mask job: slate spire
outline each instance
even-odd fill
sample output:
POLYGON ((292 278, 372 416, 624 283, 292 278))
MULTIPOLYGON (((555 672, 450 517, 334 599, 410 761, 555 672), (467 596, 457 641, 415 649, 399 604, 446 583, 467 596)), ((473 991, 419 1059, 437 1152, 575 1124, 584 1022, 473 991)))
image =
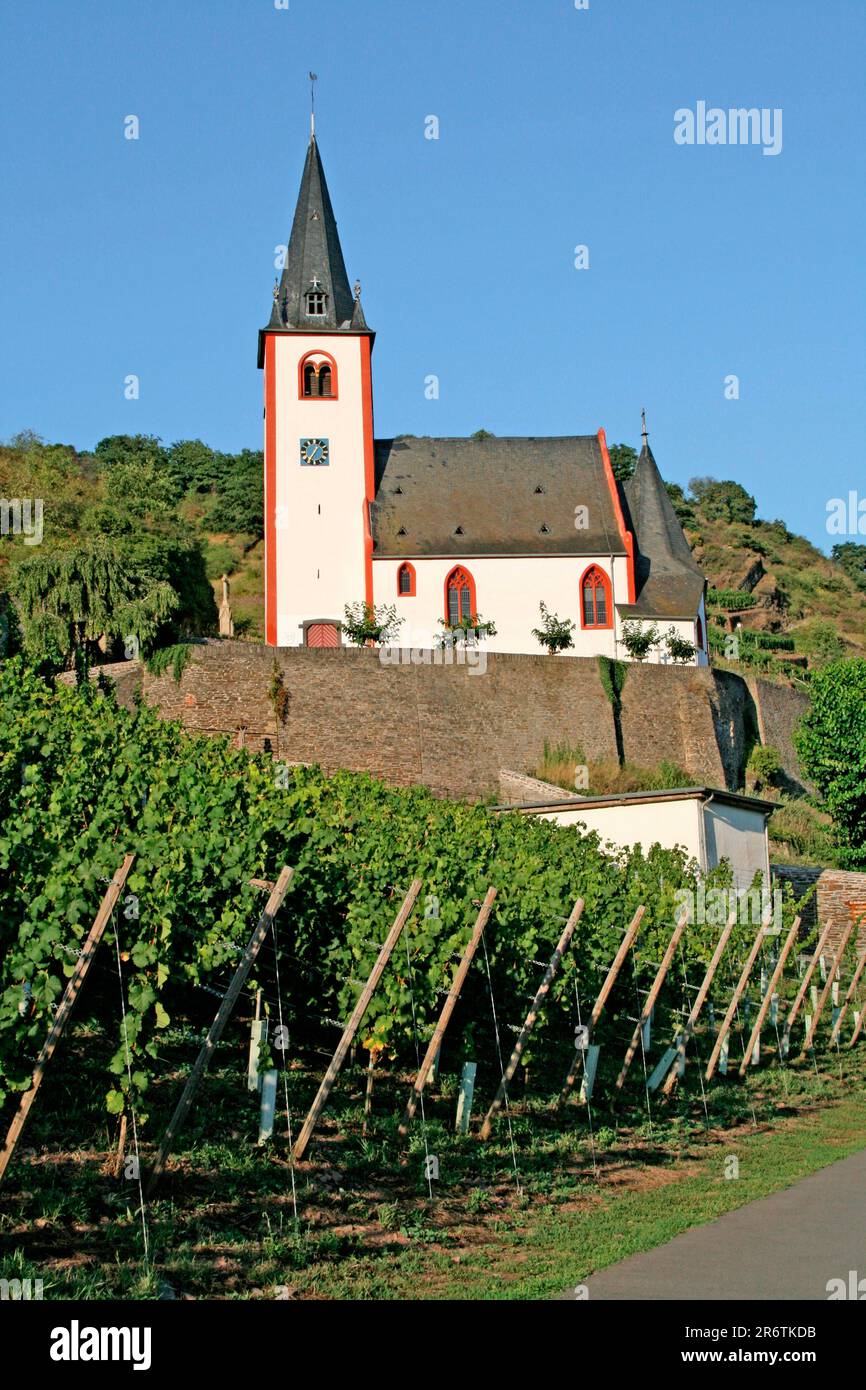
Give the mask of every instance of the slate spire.
POLYGON ((626 617, 645 612, 647 616, 666 617, 687 617, 695 615, 704 586, 704 578, 692 556, 691 550, 673 506, 649 444, 645 413, 642 412, 642 447, 632 476, 623 486, 631 527, 637 540, 636 569, 637 602, 627 610, 626 617))
POLYGON ((354 299, 350 288, 331 201, 315 133, 311 132, 285 263, 279 283, 275 288, 270 328, 307 329, 312 330, 366 327, 359 301, 354 299))

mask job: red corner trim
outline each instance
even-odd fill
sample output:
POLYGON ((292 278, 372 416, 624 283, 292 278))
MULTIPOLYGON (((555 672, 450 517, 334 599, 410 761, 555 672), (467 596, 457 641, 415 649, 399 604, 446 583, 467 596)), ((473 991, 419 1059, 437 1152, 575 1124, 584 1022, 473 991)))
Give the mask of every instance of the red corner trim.
POLYGON ((265 392, 265 469, 264 492, 265 532, 265 616, 266 644, 277 646, 277 561, 276 538, 276 397, 275 334, 265 334, 264 388, 265 392))
POLYGON ((599 428, 598 437, 606 479, 613 505, 619 531, 626 552, 628 583, 628 604, 634 604, 636 597, 634 551, 634 537, 626 527, 610 459, 604 428, 599 428))

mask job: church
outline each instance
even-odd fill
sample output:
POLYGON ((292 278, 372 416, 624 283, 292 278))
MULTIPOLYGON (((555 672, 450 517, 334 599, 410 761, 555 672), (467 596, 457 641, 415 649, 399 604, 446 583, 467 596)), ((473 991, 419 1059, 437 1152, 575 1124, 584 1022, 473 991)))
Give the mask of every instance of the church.
POLYGON ((646 659, 663 663, 671 658, 662 638, 672 630, 694 649, 686 664, 708 665, 704 578, 695 563, 644 434, 634 475, 623 485, 614 478, 603 428, 593 434, 559 437, 375 438, 373 419, 372 352, 375 335, 366 322, 358 281, 351 289, 313 126, 282 274, 274 287, 271 320, 259 333, 258 364, 264 371, 265 622, 267 643, 276 646, 340 647, 345 605, 393 606, 402 621, 396 643, 422 649, 437 645, 448 628, 492 624, 495 631, 481 638, 487 651, 540 654, 541 606, 573 626, 567 655, 629 658, 622 636, 625 624, 656 627, 661 637, 646 659))

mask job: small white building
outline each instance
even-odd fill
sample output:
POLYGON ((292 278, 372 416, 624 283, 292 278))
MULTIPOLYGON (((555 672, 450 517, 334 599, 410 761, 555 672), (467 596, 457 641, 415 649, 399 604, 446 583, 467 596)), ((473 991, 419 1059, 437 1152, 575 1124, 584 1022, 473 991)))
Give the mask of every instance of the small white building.
MULTIPOLYGON (((311 136, 282 274, 274 288, 271 318, 259 335, 259 365, 264 371, 265 622, 268 645, 341 646, 346 605, 393 606, 402 625, 395 643, 406 648, 434 648, 448 629, 482 628, 484 648, 492 652, 540 653, 541 606, 572 627, 568 656, 628 658, 623 628, 656 630, 649 661, 708 665, 705 581, 690 551, 643 430, 643 446, 633 476, 623 483, 615 477, 604 431, 558 437, 497 438, 483 431, 469 438, 399 436, 377 440, 373 431, 372 331, 366 322, 359 283, 350 286, 315 134, 311 136)), ((548 369, 541 350, 538 370, 548 369)))
POLYGON ((560 825, 577 825, 598 833, 603 843, 617 849, 641 845, 646 852, 655 844, 667 849, 681 847, 705 874, 727 859, 732 869, 734 888, 745 890, 753 884, 755 873, 760 873, 767 888, 771 885, 767 823, 775 807, 774 803, 746 795, 704 787, 689 787, 680 789, 601 796, 578 797, 567 794, 553 795, 547 800, 494 808, 549 819, 560 825))

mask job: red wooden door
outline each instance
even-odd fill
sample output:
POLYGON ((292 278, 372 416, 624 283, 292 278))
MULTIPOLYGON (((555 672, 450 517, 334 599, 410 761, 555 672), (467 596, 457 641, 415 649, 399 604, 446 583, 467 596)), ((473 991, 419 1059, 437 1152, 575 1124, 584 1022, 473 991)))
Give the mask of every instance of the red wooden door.
POLYGON ((306 633, 306 645, 311 648, 334 648, 340 646, 339 632, 336 624, 327 622, 310 623, 306 633))

